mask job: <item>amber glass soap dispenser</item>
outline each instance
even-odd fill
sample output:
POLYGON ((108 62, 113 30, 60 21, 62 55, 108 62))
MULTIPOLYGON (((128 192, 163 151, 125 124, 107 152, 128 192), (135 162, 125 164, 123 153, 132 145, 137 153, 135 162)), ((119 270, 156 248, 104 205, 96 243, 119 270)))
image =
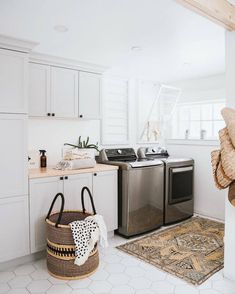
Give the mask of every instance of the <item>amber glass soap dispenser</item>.
POLYGON ((40 157, 40 167, 43 168, 47 167, 47 158, 45 154, 46 152, 46 150, 39 150, 41 156, 40 157))

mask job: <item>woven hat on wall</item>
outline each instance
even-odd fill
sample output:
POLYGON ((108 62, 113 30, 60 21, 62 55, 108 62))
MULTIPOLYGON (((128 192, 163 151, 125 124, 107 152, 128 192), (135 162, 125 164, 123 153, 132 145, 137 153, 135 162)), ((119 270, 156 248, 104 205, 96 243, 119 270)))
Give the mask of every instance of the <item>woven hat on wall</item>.
POLYGON ((211 159, 213 174, 214 180, 216 185, 218 189, 224 189, 228 187, 231 183, 232 181, 225 175, 221 162, 221 151, 219 150, 215 150, 211 152, 211 159))
POLYGON ((230 185, 229 189, 228 198, 230 202, 234 207, 235 205, 235 182, 234 182, 230 185))
POLYGON ((234 147, 235 149, 235 119, 233 120, 232 120, 228 123, 227 127, 229 135, 229 136, 234 147))
POLYGON ((221 130, 220 129, 219 134, 221 150, 221 161, 224 172, 227 177, 228 178, 232 181, 235 180, 235 149, 231 141, 230 137, 228 133, 228 129, 226 128, 225 128, 221 130))
POLYGON ((228 107, 222 109, 221 113, 223 117, 225 122, 228 129, 228 132, 232 143, 235 148, 235 110, 230 108, 226 108, 228 107))
POLYGON ((231 108, 226 107, 222 109, 221 113, 224 120, 226 124, 227 127, 228 125, 230 122, 230 121, 235 120, 235 110, 231 108))

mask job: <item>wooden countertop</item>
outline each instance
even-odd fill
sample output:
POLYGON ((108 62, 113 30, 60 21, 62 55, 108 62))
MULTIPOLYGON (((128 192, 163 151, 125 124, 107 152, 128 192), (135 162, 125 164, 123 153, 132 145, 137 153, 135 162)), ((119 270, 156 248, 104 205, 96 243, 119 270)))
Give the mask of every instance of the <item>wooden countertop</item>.
POLYGON ((107 171, 118 170, 118 166, 101 164, 95 164, 97 165, 93 168, 89 168, 73 170, 57 170, 53 168, 47 167, 49 168, 43 168, 29 169, 29 179, 42 178, 47 177, 51 177, 62 176, 79 174, 88 173, 103 172, 107 171))

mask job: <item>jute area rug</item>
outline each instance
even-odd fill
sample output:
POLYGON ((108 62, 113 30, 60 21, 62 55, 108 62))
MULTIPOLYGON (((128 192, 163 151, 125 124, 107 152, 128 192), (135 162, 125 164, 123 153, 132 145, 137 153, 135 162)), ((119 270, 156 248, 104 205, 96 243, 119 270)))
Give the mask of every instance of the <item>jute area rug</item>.
POLYGON ((187 221, 173 227, 152 233, 138 239, 117 247, 119 249, 127 253, 143 260, 161 269, 195 285, 199 285, 223 267, 224 245, 223 246, 224 229, 224 225, 221 223, 207 219, 198 217, 194 217, 187 221))

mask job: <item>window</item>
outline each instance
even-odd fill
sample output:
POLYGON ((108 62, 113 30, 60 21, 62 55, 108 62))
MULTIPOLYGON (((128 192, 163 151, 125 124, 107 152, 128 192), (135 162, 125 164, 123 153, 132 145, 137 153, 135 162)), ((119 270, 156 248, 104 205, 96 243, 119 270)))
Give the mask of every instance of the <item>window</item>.
POLYGON ((190 139, 213 140, 218 139, 218 131, 225 126, 224 122, 220 113, 222 108, 225 107, 225 100, 220 100, 218 101, 212 101, 196 103, 182 103, 177 105, 176 110, 173 116, 170 128, 168 137, 172 139, 190 139))

